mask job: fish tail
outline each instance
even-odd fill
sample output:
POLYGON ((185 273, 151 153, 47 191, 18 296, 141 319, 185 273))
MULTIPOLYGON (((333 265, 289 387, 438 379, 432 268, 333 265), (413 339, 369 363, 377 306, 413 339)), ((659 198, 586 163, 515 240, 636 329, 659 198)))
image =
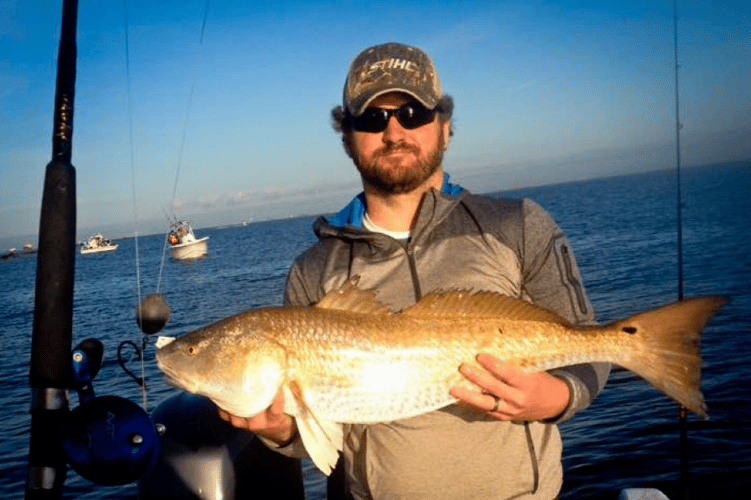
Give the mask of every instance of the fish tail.
POLYGON ((638 374, 659 390, 682 405, 703 418, 707 418, 706 406, 701 390, 701 331, 718 309, 728 302, 728 298, 721 296, 707 296, 676 302, 662 307, 637 314, 613 324, 620 332, 637 337, 637 353, 621 366, 638 374))

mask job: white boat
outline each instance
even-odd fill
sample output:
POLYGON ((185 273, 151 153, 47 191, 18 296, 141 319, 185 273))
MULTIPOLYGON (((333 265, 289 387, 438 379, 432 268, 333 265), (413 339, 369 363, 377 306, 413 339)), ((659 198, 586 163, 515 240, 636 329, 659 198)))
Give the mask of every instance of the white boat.
POLYGON ((200 258, 206 255, 208 251, 208 241, 209 237, 205 236, 199 239, 195 237, 192 227, 188 221, 183 220, 173 222, 167 237, 170 248, 171 258, 178 260, 187 260, 200 258))
POLYGON ((34 247, 32 243, 25 243, 23 247, 20 251, 14 247, 7 250, 9 251, 0 255, 0 260, 7 260, 12 258, 30 255, 34 254, 38 251, 34 247))
POLYGON ((80 246, 80 254, 87 254, 104 252, 113 251, 117 249, 119 245, 112 242, 101 234, 99 233, 93 235, 88 235, 87 241, 80 246))
POLYGON ((23 255, 27 255, 36 253, 37 250, 36 250, 31 242, 26 242, 28 243, 24 244, 22 249, 20 253, 23 255))

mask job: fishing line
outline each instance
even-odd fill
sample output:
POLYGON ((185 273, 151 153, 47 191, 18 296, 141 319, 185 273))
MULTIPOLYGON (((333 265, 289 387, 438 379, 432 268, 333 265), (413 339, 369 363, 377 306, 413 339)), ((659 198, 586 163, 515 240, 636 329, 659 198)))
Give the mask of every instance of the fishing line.
MULTIPOLYGON (((145 380, 145 352, 148 342, 147 334, 154 333, 163 327, 170 308, 159 294, 163 273, 168 239, 165 237, 158 274, 155 294, 143 300, 141 289, 140 254, 138 231, 138 223, 135 150, 131 77, 130 64, 129 24, 127 0, 123 0, 123 14, 127 100, 131 173, 131 188, 136 276, 136 290, 138 303, 136 318, 142 330, 140 347, 133 341, 123 341, 118 348, 118 361, 125 372, 141 386, 143 410, 148 410, 148 395, 145 380), (127 363, 135 357, 140 361, 140 377, 135 376, 127 367, 127 363), (123 357, 124 347, 132 347, 130 358, 126 362, 123 357), (154 321, 156 317, 165 321, 158 326, 159 321, 154 321), (156 302, 145 303, 150 299, 156 299, 156 302)), ((196 84, 198 60, 204 39, 210 0, 206 0, 203 13, 202 23, 197 52, 193 66, 193 79, 187 104, 178 154, 174 185, 170 202, 170 213, 174 218, 174 207, 182 158, 187 136, 187 132, 196 84)))
MULTIPOLYGON (((135 263, 137 300, 139 305, 142 303, 138 227, 135 157, 135 148, 133 130, 133 113, 131 83, 129 37, 129 26, 127 0, 123 0, 124 43, 125 49, 126 89, 129 127, 130 164, 131 168, 131 186, 135 263)), ((142 403, 144 410, 148 411, 147 389, 145 383, 141 383, 142 403)), ((140 361, 141 381, 145 380, 145 365, 142 351, 139 356, 140 361)), ((125 370, 131 377, 135 378, 124 366, 121 356, 122 343, 118 349, 118 360, 125 370)), ((142 347, 146 345, 146 335, 142 332, 142 347)))
MULTIPOLYGON (((682 202, 680 140, 680 132, 681 128, 679 108, 679 70, 680 66, 678 62, 678 11, 677 0, 673 0, 673 21, 674 63, 675 103, 676 162, 676 166, 677 238, 677 290, 678 300, 683 300, 683 277, 682 222, 682 202)), ((681 405, 679 412, 679 433, 680 481, 684 496, 684 500, 689 500, 688 478, 689 474, 688 449, 687 409, 681 405)))
MULTIPOLYGON (((187 135, 187 130, 190 119, 190 112, 192 108, 198 72, 198 64, 204 40, 207 19, 208 15, 210 0, 206 0, 204 8, 202 23, 197 50, 193 63, 193 70, 192 80, 183 125, 180 144, 178 151, 176 170, 172 194, 169 205, 169 216, 174 218, 174 206, 183 156, 187 135)), ((162 252, 161 261, 157 282, 157 293, 158 293, 162 279, 168 240, 165 236, 162 252)))
POLYGON ((677 250, 678 300, 683 300, 683 280, 682 235, 682 211, 681 178, 680 134, 681 126, 679 111, 679 70, 680 66, 678 62, 678 31, 677 22, 678 18, 677 9, 677 0, 674 0, 674 14, 673 18, 674 32, 674 51, 675 73, 674 77, 675 85, 675 112, 676 146, 676 165, 677 187, 677 250))

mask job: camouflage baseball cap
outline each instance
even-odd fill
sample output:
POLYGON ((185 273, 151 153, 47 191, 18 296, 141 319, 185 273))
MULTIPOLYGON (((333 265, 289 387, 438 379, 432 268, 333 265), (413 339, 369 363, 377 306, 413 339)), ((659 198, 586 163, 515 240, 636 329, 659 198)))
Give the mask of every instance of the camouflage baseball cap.
POLYGON ((403 92, 412 96, 429 109, 433 109, 441 98, 442 93, 436 70, 429 56, 419 48, 396 43, 386 43, 365 49, 352 61, 344 87, 343 102, 345 109, 355 116, 359 116, 374 98, 389 92, 403 92))

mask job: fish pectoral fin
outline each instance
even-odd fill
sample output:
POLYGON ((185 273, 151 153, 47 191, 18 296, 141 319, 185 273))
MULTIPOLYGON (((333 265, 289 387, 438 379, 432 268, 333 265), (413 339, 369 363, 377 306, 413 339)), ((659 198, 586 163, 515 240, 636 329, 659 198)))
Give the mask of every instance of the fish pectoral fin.
POLYGON ((342 424, 326 421, 321 421, 315 418, 305 418, 297 417, 297 425, 300 436, 307 452, 314 463, 324 474, 329 475, 336 465, 342 447, 343 439, 343 431, 342 424))
POLYGON ((294 413, 296 417, 297 428, 304 446, 310 457, 317 467, 327 475, 331 473, 338 460, 339 454, 343 447, 343 428, 342 424, 318 419, 305 403, 299 386, 294 381, 284 385, 285 409, 294 407, 294 413), (290 405, 293 400, 294 404, 290 405))

